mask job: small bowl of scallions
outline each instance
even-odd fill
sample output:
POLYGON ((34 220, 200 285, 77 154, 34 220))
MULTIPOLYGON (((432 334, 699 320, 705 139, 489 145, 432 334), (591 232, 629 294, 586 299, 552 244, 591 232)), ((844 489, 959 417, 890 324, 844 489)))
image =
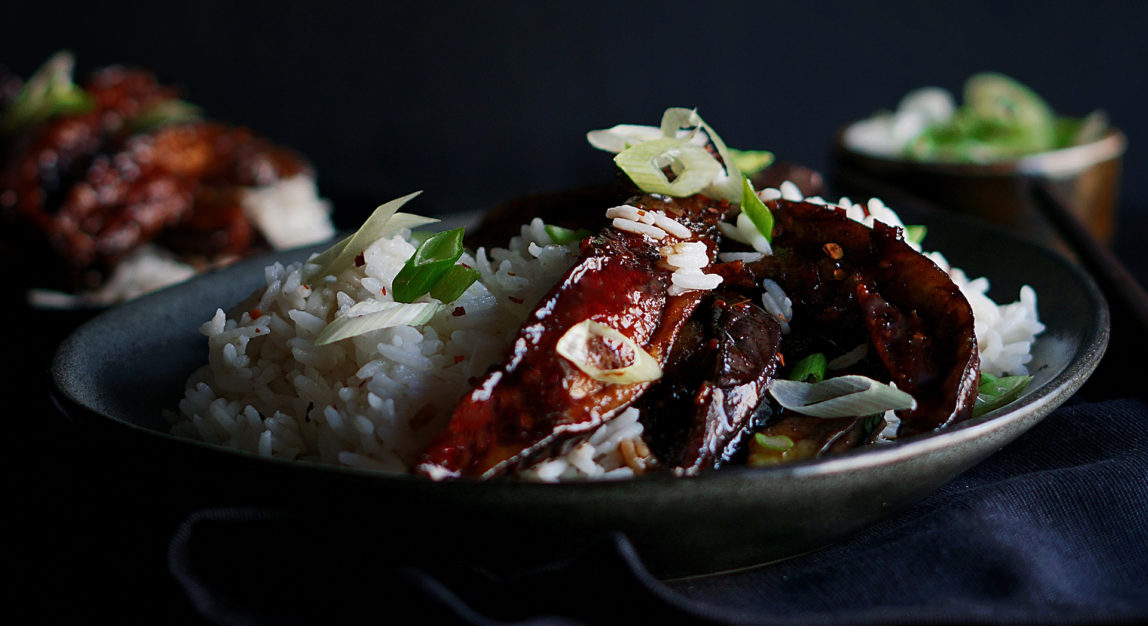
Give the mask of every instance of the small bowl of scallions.
POLYGON ((834 182, 843 195, 877 196, 900 205, 913 204, 961 212, 1002 225, 1014 233, 1049 244, 1056 241, 1054 230, 1036 205, 1033 194, 1034 184, 1055 192, 1096 239, 1108 245, 1113 237, 1126 139, 1123 133, 1110 125, 1102 110, 1075 117, 1059 114, 1032 89, 1003 74, 988 72, 972 75, 964 84, 961 102, 943 88, 927 87, 908 92, 893 111, 884 111, 846 125, 834 138, 834 182))

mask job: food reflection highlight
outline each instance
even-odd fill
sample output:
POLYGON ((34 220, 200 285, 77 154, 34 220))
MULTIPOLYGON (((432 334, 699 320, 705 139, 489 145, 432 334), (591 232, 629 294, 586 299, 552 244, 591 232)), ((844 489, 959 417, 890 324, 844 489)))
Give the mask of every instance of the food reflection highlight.
POLYGON ((608 202, 585 208, 585 234, 554 227, 531 215, 505 247, 463 249, 453 237, 425 236, 398 210, 411 196, 383 205, 356 234, 305 263, 267 267, 266 286, 226 313, 222 308, 201 328, 209 343, 208 364, 192 375, 177 411, 168 415, 176 434, 261 455, 394 472, 413 472, 433 478, 513 476, 533 480, 624 478, 650 471, 690 476, 735 464, 763 465, 814 458, 936 430, 1005 405, 1024 391, 1034 338, 1041 332, 1033 289, 1024 286, 1016 302, 999 305, 988 297, 988 278, 971 280, 936 252, 922 253, 923 228, 908 227, 880 200, 829 202, 790 182, 757 190, 751 180, 772 155, 731 150, 693 110, 668 109, 660 127, 620 126, 589 134, 592 145, 618 154, 614 160, 632 184, 619 184, 608 202), (396 298, 403 277, 417 276, 417 290, 396 298))

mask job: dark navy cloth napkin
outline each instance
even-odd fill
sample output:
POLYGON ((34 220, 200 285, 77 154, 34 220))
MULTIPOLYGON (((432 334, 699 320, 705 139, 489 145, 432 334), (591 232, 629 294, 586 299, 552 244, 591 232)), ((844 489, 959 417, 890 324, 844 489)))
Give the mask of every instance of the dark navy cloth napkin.
POLYGON ((1091 403, 1078 400, 1063 406, 1014 443, 906 511, 846 541, 800 557, 735 573, 665 583, 650 576, 624 536, 613 536, 574 559, 510 576, 498 576, 450 560, 394 560, 390 539, 380 537, 366 546, 325 523, 262 509, 202 509, 186 519, 171 543, 168 566, 203 619, 219 624, 332 624, 366 617, 388 622, 400 617, 430 623, 752 623, 781 624, 1058 623, 1148 623, 1148 399, 1138 398, 1091 403))

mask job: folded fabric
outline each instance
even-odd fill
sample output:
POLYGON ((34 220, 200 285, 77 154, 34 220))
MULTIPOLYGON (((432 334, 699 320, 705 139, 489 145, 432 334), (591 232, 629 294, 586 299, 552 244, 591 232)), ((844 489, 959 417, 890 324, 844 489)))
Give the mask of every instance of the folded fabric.
POLYGON ((391 537, 376 536, 367 546, 324 521, 264 509, 226 508, 199 511, 187 518, 170 544, 169 567, 196 608, 206 619, 225 624, 329 624, 357 618, 413 616, 431 623, 654 623, 658 622, 816 624, 1031 622, 1044 623, 1148 622, 1148 401, 1138 398, 1095 403, 1076 401, 1057 410, 1023 437, 908 510, 838 544, 813 553, 736 573, 666 582, 650 577, 624 535, 613 535, 575 559, 501 577, 442 557, 414 558, 391 537))

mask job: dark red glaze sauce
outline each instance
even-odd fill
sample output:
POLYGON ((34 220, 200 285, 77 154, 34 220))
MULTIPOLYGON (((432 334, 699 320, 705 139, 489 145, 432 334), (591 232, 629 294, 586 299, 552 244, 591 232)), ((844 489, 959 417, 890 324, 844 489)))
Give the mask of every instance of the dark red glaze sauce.
MULTIPOLYGON (((703 291, 668 296, 671 271, 660 266, 660 247, 678 240, 671 236, 659 241, 642 235, 608 228, 582 241, 579 260, 540 303, 520 329, 510 355, 455 408, 448 426, 425 450, 418 465, 423 472, 443 471, 465 475, 491 476, 528 461, 573 435, 587 432, 628 407, 651 383, 611 384, 592 379, 556 351, 557 342, 570 328, 587 319, 602 323, 624 334, 663 364, 679 332, 703 296, 703 291)), ((714 226, 729 206, 698 197, 677 201, 646 196, 630 202, 647 210, 663 210, 691 228, 695 238, 713 241, 714 226)))

